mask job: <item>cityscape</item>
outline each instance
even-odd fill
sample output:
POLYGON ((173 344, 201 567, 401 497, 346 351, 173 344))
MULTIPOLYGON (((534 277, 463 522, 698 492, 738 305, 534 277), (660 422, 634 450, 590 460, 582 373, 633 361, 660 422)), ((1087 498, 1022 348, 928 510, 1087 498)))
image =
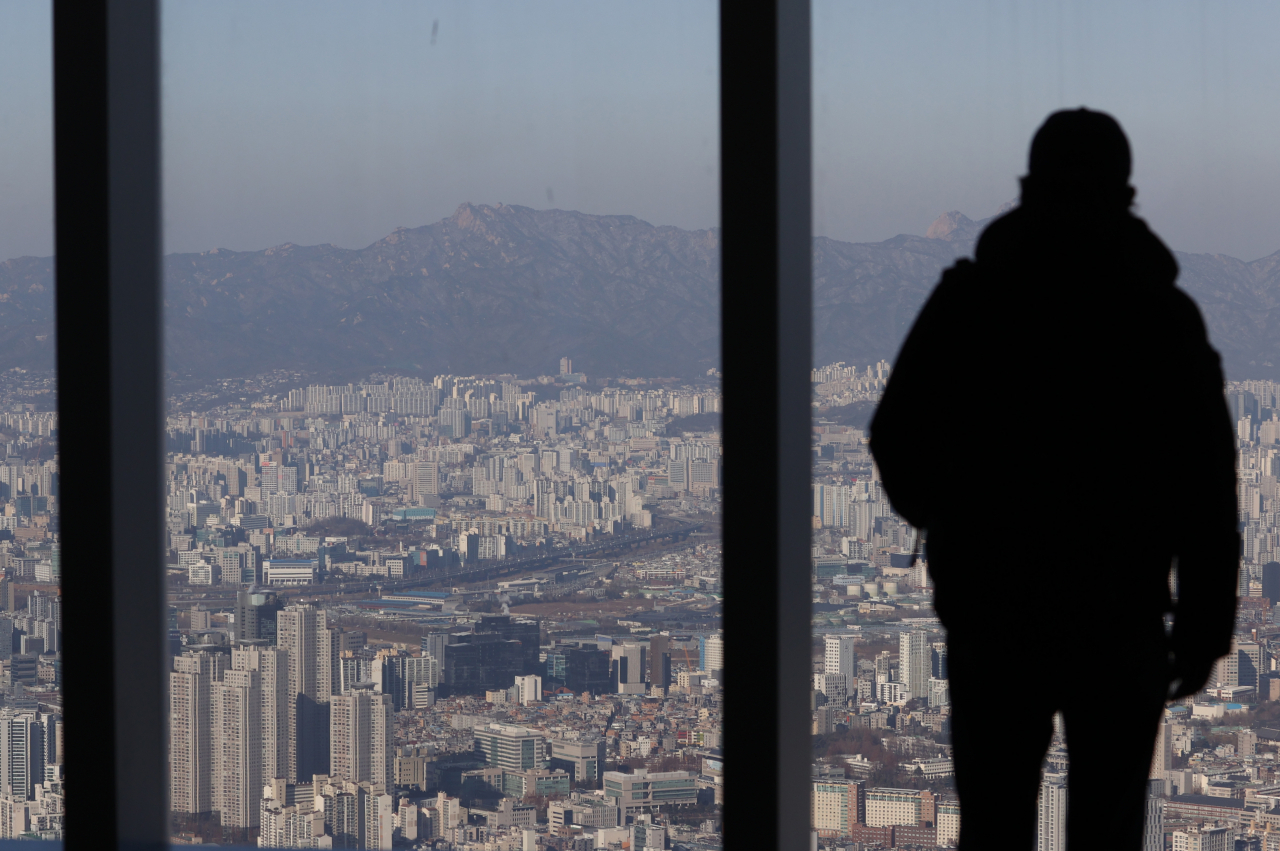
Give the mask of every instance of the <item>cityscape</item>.
MULTIPOLYGON (((703 380, 589 378, 564 358, 557 374, 417 378, 377 373, 361 384, 321 385, 289 372, 217 381, 170 395, 166 455, 170 672, 170 786, 173 842, 290 848, 711 849, 723 847, 723 691, 720 395, 715 370, 703 380)), ((867 447, 866 423, 892 371, 882 360, 864 368, 835 363, 813 370, 813 767, 810 827, 820 849, 947 848, 957 842, 962 815, 952 787, 946 636, 932 610, 926 546, 886 501, 867 447)), ((1238 438, 1241 563, 1236 638, 1202 693, 1167 706, 1149 776, 1146 849, 1280 849, 1280 632, 1273 601, 1280 600, 1280 383, 1244 380, 1225 387, 1238 438)), ((56 391, 52 376, 12 369, 0 375, 2 620, 13 640, 1 645, 0 838, 62 838, 64 767, 61 718, 61 624, 56 391)), ((1037 848, 1065 848, 1067 742, 1056 726, 1041 784, 1037 848)))
POLYGON ((719 848, 723 774, 721 689, 720 394, 715 370, 700 381, 588 378, 563 357, 555 375, 414 378, 376 373, 357 385, 302 384, 302 375, 278 373, 218 381, 171 395, 166 454, 172 671, 170 740, 173 841, 285 848, 719 848))

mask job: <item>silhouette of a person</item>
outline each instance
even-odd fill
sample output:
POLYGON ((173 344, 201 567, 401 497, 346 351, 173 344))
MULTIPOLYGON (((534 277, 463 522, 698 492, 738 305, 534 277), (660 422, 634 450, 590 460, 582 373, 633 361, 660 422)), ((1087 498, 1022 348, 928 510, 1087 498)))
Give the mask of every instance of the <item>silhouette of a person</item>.
POLYGON ((985 228, 973 259, 946 270, 906 338, 871 426, 871 449, 892 505, 910 523, 925 530, 937 612, 947 631, 955 779, 961 806, 961 850, 1033 847, 1039 774, 1057 711, 1062 713, 1069 755, 1067 832, 1072 847, 1140 848, 1153 743, 1165 700, 1203 689, 1215 659, 1228 651, 1234 620, 1238 546, 1235 488, 1235 440, 1225 402, 1222 372, 1196 305, 1174 285, 1178 266, 1167 249, 1131 211, 1130 149, 1119 124, 1107 114, 1083 109, 1051 114, 1033 138, 1019 206, 985 228), (1176 565, 1176 601, 1171 594, 1171 565, 1176 565))

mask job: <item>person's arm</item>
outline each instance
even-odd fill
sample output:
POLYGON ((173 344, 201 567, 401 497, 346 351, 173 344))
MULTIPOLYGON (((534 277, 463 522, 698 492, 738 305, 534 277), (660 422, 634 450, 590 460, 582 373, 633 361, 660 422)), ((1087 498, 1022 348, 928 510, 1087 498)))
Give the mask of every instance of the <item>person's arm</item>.
POLYGON ((1174 677, 1182 681, 1176 693, 1183 697, 1204 687, 1215 660, 1229 652, 1236 610, 1239 539, 1237 521, 1235 437, 1223 392, 1223 377, 1218 354, 1210 347, 1200 313, 1190 298, 1178 292, 1177 318, 1184 331, 1189 359, 1185 401, 1180 406, 1185 423, 1184 438, 1193 449, 1188 459, 1188 493, 1193 495, 1175 526, 1178 587, 1171 644, 1174 657, 1174 677))
POLYGON ((890 379, 870 426, 870 449, 880 472, 882 483, 895 511, 914 527, 927 529, 930 525, 937 478, 937 459, 925 452, 931 428, 930 420, 938 405, 941 382, 939 373, 948 356, 949 330, 955 318, 952 313, 960 290, 973 273, 974 265, 965 259, 946 271, 919 314, 894 363, 890 379))

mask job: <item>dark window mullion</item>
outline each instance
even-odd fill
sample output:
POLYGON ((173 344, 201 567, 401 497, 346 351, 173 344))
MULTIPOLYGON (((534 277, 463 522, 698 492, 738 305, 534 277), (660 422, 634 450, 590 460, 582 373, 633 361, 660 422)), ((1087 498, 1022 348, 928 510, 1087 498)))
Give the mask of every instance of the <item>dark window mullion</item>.
POLYGON ((161 374, 158 6, 156 0, 53 0, 56 291, 65 639, 63 671, 65 741, 72 778, 67 809, 67 838, 71 847, 160 848, 167 844, 167 800, 164 585, 161 532, 161 374))
POLYGON ((810 722, 808 706, 810 658, 809 544, 811 307, 810 35, 809 0, 724 1, 721 5, 721 87, 722 357, 724 397, 725 479, 726 776, 726 842, 798 851, 809 847, 810 722))

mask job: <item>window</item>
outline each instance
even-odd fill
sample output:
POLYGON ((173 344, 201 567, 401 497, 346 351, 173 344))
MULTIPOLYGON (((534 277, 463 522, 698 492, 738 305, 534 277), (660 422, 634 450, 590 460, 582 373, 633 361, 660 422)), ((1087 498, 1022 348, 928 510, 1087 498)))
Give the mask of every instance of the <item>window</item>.
POLYGON ((55 362, 52 200, 52 102, 48 3, 0 6, 0 144, 6 152, 0 175, 4 198, 0 205, 0 311, 6 330, 0 343, 0 557, 0 659, 6 672, 0 719, 0 839, 62 839, 64 826, 63 645, 62 555, 58 391, 55 362))
MULTIPOLYGON (((161 384, 159 15, 155 4, 56 4, 54 8, 57 242, 81 249, 59 258, 59 280, 89 282, 58 306, 60 366, 67 558, 89 558, 109 549, 112 568, 84 576, 67 604, 69 644, 99 651, 70 657, 68 750, 106 773, 92 808, 71 809, 71 833, 108 841, 161 843, 168 834, 166 717, 169 713, 166 588, 152 567, 170 541, 161 520, 171 508, 162 502, 164 419, 161 384)), ((781 813, 804 812, 807 721, 801 702, 760 700, 759 696, 804 694, 804 587, 779 565, 796 563, 807 549, 806 458, 808 342, 808 13, 803 3, 756 8, 743 3, 720 10, 724 276, 742 288, 724 302, 726 398, 746 409, 760 399, 781 415, 726 420, 725 440, 755 454, 735 503, 733 481, 726 483, 729 558, 762 567, 752 581, 766 593, 738 596, 728 630, 780 649, 757 660, 731 649, 724 662, 745 672, 724 682, 731 703, 753 706, 752 727, 764 742, 750 794, 729 796, 730 820, 779 837, 778 847, 797 847, 805 839, 797 824, 784 831, 781 813)), ((261 609, 267 596, 238 602, 234 622, 263 632, 263 641, 281 643, 261 609)), ((351 797, 336 788, 326 790, 346 841, 357 829, 351 797)), ((304 613, 285 619, 293 643, 308 647, 317 625, 304 613)), ((571 655, 565 667, 587 679, 607 674, 571 655)), ((652 45, 674 44, 669 35, 691 32, 669 20, 652 45)), ((388 812, 379 805, 364 828, 382 832, 388 812)), ((722 760, 706 759, 702 769, 719 779, 722 760)), ((277 818, 272 828, 287 832, 302 825, 277 818)), ((445 800, 441 816, 453 820, 457 804, 445 800)), ((400 766, 405 775, 420 776, 423 764, 400 766)), ((465 428, 466 416, 453 415, 451 426, 465 428)), ((287 802, 287 787, 272 792, 287 802)), ((422 519, 406 509, 404 521, 422 519)))
MULTIPOLYGON (((1242 539, 1235 640, 1202 693, 1167 708, 1161 725, 1147 808, 1147 840, 1163 843, 1164 822, 1192 812, 1183 795, 1224 793, 1194 767, 1207 759, 1262 765, 1248 732, 1270 716, 1269 680, 1261 673, 1274 615, 1267 590, 1275 545, 1274 500, 1276 357, 1255 293, 1270 292, 1277 216, 1265 202, 1280 179, 1269 142, 1274 115, 1248 105, 1273 90, 1279 69, 1271 47, 1255 34, 1276 24, 1271 9, 1169 3, 1158 10, 1136 2, 1099 7, 1063 4, 817 4, 813 6, 814 211, 811 495, 814 550, 812 557, 813 790, 825 794, 833 778, 866 799, 848 825, 814 819, 821 843, 873 839, 875 826, 915 824, 925 845, 953 843, 964 815, 953 797, 948 644, 935 610, 927 544, 887 501, 866 444, 868 423, 893 371, 899 346, 944 269, 972 254, 983 228, 1016 206, 1031 136, 1051 112, 1086 105, 1117 117, 1132 147, 1136 211, 1175 253, 1179 286, 1197 302, 1226 373, 1227 402, 1236 431, 1242 539), (1228 718, 1244 732, 1211 744, 1199 716, 1228 718)), ((1039 641, 1072 625, 1063 621, 1036 625, 1022 606, 1045 612, 1027 590, 1027 576, 1039 565, 1034 528, 1010 528, 1008 517, 1020 510, 992 487, 982 454, 957 442, 956 412, 939 410, 925 454, 967 459, 968 473, 947 482, 948 498, 983 508, 962 542, 984 568, 955 582, 971 583, 974 610, 1014 629, 1031 628, 1039 641)), ((1075 387, 1009 383, 1009 363, 970 361, 957 352, 955 377, 1004 415, 1008 435, 1036 433, 1045 395, 1059 399, 1066 418, 1074 397, 1086 402, 1103 383, 1120 382, 1132 400, 1161 398, 1166 407, 1153 431, 1136 427, 1130 434, 1137 454, 1187 423, 1148 376, 1103 372, 1075 387)), ((1068 731, 1057 718, 1045 763, 1037 829, 1041 848, 1062 847, 1068 731)), ((1106 473, 1073 469, 1047 444, 1044 458, 1026 465, 1023 499, 1039 501, 1035 490, 1106 473)), ((1077 532, 1049 546, 1078 552, 1086 573, 1109 535, 1085 499, 1077 532)), ((1153 542, 1124 541, 1136 564, 1153 542)), ((1014 708, 1027 687, 1015 677, 1008 695, 1014 708)), ((1133 579, 1121 578, 1112 596, 1131 593, 1133 579)), ((1094 610, 1094 630, 1111 628, 1094 610)))
MULTIPOLYGON (((462 812, 485 813, 481 839, 508 842, 515 827, 502 808, 551 797, 584 809, 603 802, 595 770, 658 773, 683 791, 654 802, 646 790, 631 795, 675 841, 718 832, 721 795, 712 781, 685 795, 722 745, 721 474, 716 8, 712 3, 628 9, 580 4, 558 10, 397 5, 295 9, 218 3, 166 3, 162 27, 165 245, 165 576, 173 638, 170 732, 172 834, 185 840, 288 845, 292 825, 314 822, 335 841, 348 832, 333 801, 348 795, 391 811, 394 838, 478 838, 462 812), (268 757, 251 758, 253 727, 268 757)), ((383 847, 383 826, 357 829, 364 847, 383 847)))

